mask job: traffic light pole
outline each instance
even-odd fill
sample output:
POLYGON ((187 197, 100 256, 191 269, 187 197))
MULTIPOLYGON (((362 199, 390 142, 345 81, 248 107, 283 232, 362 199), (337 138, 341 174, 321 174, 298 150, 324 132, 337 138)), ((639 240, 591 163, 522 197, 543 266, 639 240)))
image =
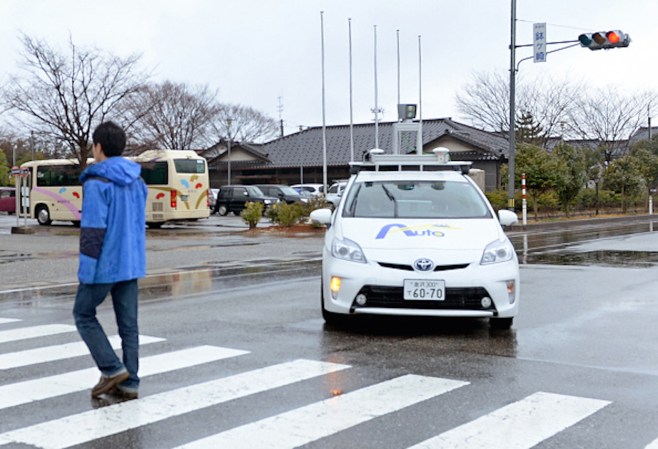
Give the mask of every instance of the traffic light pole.
POLYGON ((515 95, 516 73, 516 0, 511 0, 511 32, 510 55, 510 97, 509 106, 510 112, 509 135, 508 177, 508 209, 514 212, 515 178, 515 148, 516 144, 515 133, 515 95))

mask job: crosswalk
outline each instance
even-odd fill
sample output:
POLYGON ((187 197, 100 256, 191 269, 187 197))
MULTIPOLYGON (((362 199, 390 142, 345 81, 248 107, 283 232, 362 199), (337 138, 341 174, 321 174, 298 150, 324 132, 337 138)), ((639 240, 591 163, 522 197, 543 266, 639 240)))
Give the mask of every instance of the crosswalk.
MULTIPOLYGON (((88 367, 90 362, 86 348, 80 342, 73 326, 55 324, 23 327, 20 320, 0 317, 0 449, 5 445, 19 445, 47 449, 60 449, 72 447, 115 447, 111 437, 166 422, 168 426, 176 426, 177 420, 191 414, 223 407, 235 401, 256 402, 260 395, 282 388, 299 388, 314 379, 325 379, 340 375, 349 375, 353 367, 346 364, 304 359, 290 360, 250 369, 239 373, 169 389, 131 401, 117 402, 96 409, 82 402, 78 413, 62 412, 62 416, 45 417, 41 422, 21 421, 22 427, 2 426, 2 413, 11 413, 21 407, 38 406, 41 402, 87 392, 98 374, 96 368, 86 368, 34 378, 15 374, 34 366, 49 363, 56 365, 52 372, 58 372, 57 364, 65 362, 67 367, 77 363, 88 367), (55 345, 33 346, 54 336, 70 336, 71 342, 55 345), (4 351, 9 342, 29 342, 30 348, 14 352, 4 351), (6 381, 2 374, 11 371, 19 381, 6 381)), ((399 376, 347 392, 326 391, 325 398, 215 433, 186 436, 183 443, 157 439, 150 443, 142 441, 140 447, 258 449, 290 449, 306 445, 387 416, 451 394, 467 393, 473 384, 466 380, 404 374, 399 376)), ((420 438, 406 449, 524 449, 534 447, 600 412, 612 403, 604 399, 573 396, 539 391, 523 397, 512 398, 504 405, 427 439, 420 438)), ((203 365, 248 359, 252 355, 246 350, 203 345, 157 353, 140 359, 140 375, 156 383, 158 375, 174 372, 189 373, 203 365)), ((156 348, 167 340, 154 336, 140 336, 140 344, 156 348)), ((114 347, 120 347, 118 336, 110 338, 114 347)), ((645 448, 658 449, 658 438, 645 448)))

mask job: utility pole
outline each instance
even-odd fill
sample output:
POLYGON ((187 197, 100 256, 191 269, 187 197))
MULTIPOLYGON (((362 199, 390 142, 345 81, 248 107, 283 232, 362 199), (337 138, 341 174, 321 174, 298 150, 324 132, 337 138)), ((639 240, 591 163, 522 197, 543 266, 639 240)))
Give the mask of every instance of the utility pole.
POLYGON ((515 134, 515 96, 516 62, 516 0, 511 0, 511 32, 510 55, 510 94, 509 107, 510 111, 509 136, 508 176, 508 209, 514 212, 515 178, 515 147, 516 143, 515 134))

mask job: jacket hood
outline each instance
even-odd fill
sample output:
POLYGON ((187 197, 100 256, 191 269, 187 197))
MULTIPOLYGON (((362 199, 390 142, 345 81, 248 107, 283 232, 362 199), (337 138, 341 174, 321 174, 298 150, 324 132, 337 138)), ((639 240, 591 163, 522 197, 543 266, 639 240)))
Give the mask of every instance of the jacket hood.
POLYGON ((106 178, 116 184, 122 186, 131 184, 141 176, 141 166, 137 163, 118 156, 116 157, 111 157, 101 162, 93 164, 86 168, 80 177, 82 183, 90 177, 98 176, 106 178))

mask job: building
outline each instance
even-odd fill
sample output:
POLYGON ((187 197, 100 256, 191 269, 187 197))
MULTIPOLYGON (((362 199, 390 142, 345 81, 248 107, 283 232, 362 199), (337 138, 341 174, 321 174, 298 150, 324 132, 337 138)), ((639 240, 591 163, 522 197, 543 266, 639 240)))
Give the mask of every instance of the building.
MULTIPOLYGON (((286 184, 323 183, 323 127, 310 127, 302 131, 279 138, 264 144, 249 144, 230 142, 231 159, 231 184, 277 183, 286 184)), ((423 153, 429 153, 437 147, 446 147, 451 150, 452 160, 473 161, 473 168, 484 170, 486 190, 499 188, 501 164, 506 164, 509 146, 507 137, 475 128, 455 121, 449 118, 422 120, 423 153)), ((351 159, 350 125, 326 126, 327 183, 349 177, 349 163, 351 159)), ((209 161, 211 187, 219 187, 228 183, 228 142, 223 141, 201 154, 209 161)), ((354 145, 354 160, 360 161, 365 153, 375 147, 375 123, 353 125, 354 145)), ((378 123, 379 147, 388 153, 392 153, 393 133, 393 122, 378 123)), ((415 153, 415 139, 401 143, 401 152, 415 153)))

